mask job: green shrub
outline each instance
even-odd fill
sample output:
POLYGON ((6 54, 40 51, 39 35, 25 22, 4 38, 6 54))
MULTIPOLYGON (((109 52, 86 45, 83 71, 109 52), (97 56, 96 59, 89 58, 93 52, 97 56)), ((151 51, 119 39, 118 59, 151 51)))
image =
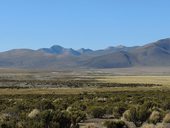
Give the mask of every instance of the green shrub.
POLYGON ((116 118, 120 118, 124 112, 125 112, 127 108, 126 109, 126 105, 119 103, 120 104, 116 104, 116 105, 113 109, 113 114, 116 118))
POLYGON ((51 101, 47 100, 42 100, 44 101, 39 101, 36 105, 35 107, 43 111, 43 110, 54 109, 55 109, 55 107, 52 103, 51 101))
POLYGON ((104 116, 105 112, 104 108, 102 107, 98 107, 94 106, 96 107, 92 107, 90 111, 91 115, 95 118, 102 118, 104 116))
POLYGON ((124 124, 126 123, 120 120, 116 120, 118 121, 108 121, 104 122, 104 125, 108 128, 127 128, 126 124, 124 124))
POLYGON ((132 107, 128 110, 123 113, 123 119, 128 120, 126 121, 134 122, 137 126, 141 126, 143 122, 145 122, 149 117, 150 113, 147 108, 146 106, 135 106, 137 107, 132 107))

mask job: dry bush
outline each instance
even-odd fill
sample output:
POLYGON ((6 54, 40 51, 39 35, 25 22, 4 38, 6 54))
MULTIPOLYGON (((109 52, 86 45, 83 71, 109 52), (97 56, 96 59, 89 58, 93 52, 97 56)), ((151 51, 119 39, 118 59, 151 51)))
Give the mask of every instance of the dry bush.
POLYGON ((149 118, 149 122, 155 124, 160 121, 161 115, 159 114, 161 113, 157 111, 153 111, 150 116, 149 118))
POLYGON ((144 124, 140 127, 143 128, 156 128, 154 124, 144 124))
POLYGON ((163 121, 165 123, 170 123, 170 113, 167 113, 164 118, 163 121))
POLYGON ((85 128, 98 128, 94 125, 89 125, 85 128))
POLYGON ((150 124, 146 124, 142 126, 145 126, 140 128, 170 128, 170 124, 166 123, 157 123, 156 125, 150 124))
POLYGON ((17 128, 25 128, 24 125, 26 125, 22 122, 18 122, 17 124, 17 128))
POLYGON ((3 113, 5 114, 0 114, 0 122, 2 122, 10 120, 11 116, 12 115, 7 114, 3 113))
POLYGON ((162 123, 158 123, 160 124, 156 124, 156 128, 170 128, 168 127, 164 124, 162 123))
POLYGON ((123 114, 123 115, 122 119, 127 121, 131 121, 130 120, 131 113, 130 110, 126 110, 123 114))
POLYGON ((124 121, 127 127, 130 128, 136 128, 136 126, 133 122, 125 121, 124 121))
POLYGON ((33 109, 28 115, 29 118, 34 118, 41 112, 37 109, 33 109))

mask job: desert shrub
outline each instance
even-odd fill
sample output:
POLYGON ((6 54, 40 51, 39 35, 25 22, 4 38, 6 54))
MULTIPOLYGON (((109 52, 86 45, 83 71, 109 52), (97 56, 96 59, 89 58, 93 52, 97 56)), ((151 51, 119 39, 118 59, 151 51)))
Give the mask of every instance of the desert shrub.
POLYGON ((88 125, 88 126, 84 128, 96 128, 96 126, 94 125, 88 125))
POLYGON ((16 122, 12 120, 6 122, 0 123, 0 128, 15 128, 16 126, 16 122))
POLYGON ((116 105, 113 109, 113 114, 116 118, 120 118, 124 112, 125 112, 127 108, 125 107, 127 106, 121 103, 117 104, 116 105))
POLYGON ((169 110, 170 108, 170 100, 168 100, 164 102, 163 105, 163 109, 165 110, 169 110))
POLYGON ((104 122, 104 125, 108 128, 127 128, 126 124, 124 124, 126 123, 120 120, 116 120, 118 121, 108 121, 104 122))
POLYGON ((74 124, 76 125, 73 125, 69 128, 79 128, 80 127, 79 124, 74 124))
POLYGON ((100 107, 94 106, 96 107, 92 107, 90 111, 90 114, 95 118, 102 118, 104 116, 105 112, 106 111, 102 108, 104 107, 100 107))
POLYGON ((40 117, 41 122, 43 122, 44 126, 49 126, 50 122, 52 118, 52 111, 48 110, 46 110, 44 111, 39 114, 39 119, 40 117))
POLYGON ((0 123, 0 128, 12 128, 12 126, 6 123, 2 123, 1 125, 0 123))
POLYGON ((71 124, 71 117, 69 113, 65 111, 59 112, 57 112, 57 111, 53 113, 52 122, 57 122, 59 124, 60 128, 70 128, 71 124))
POLYGON ((123 114, 123 119, 131 122, 135 122, 136 120, 136 112, 134 108, 129 109, 131 110, 126 110, 123 114))
POLYGON ((167 113, 163 119, 163 122, 166 123, 170 123, 170 113, 167 113))
POLYGON ((143 105, 143 107, 144 107, 149 110, 150 109, 151 109, 156 106, 157 106, 157 103, 156 103, 152 101, 145 101, 143 105))
POLYGON ((141 128, 155 128, 155 125, 153 124, 143 124, 141 128))
POLYGON ((12 118, 10 114, 5 113, 1 113, 0 116, 0 122, 4 122, 8 121, 12 118))
POLYGON ((160 112, 156 111, 153 111, 150 116, 149 118, 149 122, 155 124, 158 122, 160 122, 161 117, 160 112))
POLYGON ((83 111, 85 111, 87 108, 86 104, 82 102, 77 101, 77 102, 74 103, 70 106, 67 108, 71 108, 83 111))
POLYGON ((39 114, 38 114, 37 118, 32 119, 28 120, 28 126, 31 128, 44 128, 48 127, 53 128, 70 128, 71 124, 71 118, 69 113, 65 111, 58 111, 47 110, 43 111, 39 114))
POLYGON ((52 103, 51 101, 47 100, 41 100, 43 101, 39 101, 36 105, 35 107, 43 111, 43 110, 54 109, 55 109, 55 107, 52 103))
POLYGON ((144 122, 148 119, 150 115, 150 111, 147 105, 145 104, 141 106, 139 106, 136 108, 136 112, 137 116, 136 114, 137 117, 136 117, 139 123, 143 123, 144 122))
POLYGON ((18 119, 19 119, 21 113, 22 112, 18 111, 19 110, 14 107, 10 107, 8 108, 5 110, 4 109, 4 114, 7 118, 5 119, 12 120, 13 118, 18 119))
POLYGON ((135 106, 137 107, 132 107, 128 110, 123 113, 123 119, 127 120, 128 121, 133 122, 138 126, 142 125, 142 123, 146 121, 148 118, 150 113, 146 107, 144 106, 135 106))
POLYGON ((106 114, 112 115, 113 113, 113 107, 111 106, 106 106, 104 109, 106 110, 106 114))
POLYGON ((162 114, 164 117, 163 122, 169 122, 169 114, 164 116, 165 112, 169 109, 170 93, 166 93, 163 91, 142 91, 140 92, 126 92, 122 93, 118 92, 89 93, 78 95, 74 94, 66 95, 61 95, 57 94, 57 95, 52 94, 44 95, 35 94, 25 95, 7 95, 9 96, 0 95, 0 122, 1 122, 0 126, 16 128, 20 127, 29 128, 42 128, 46 127, 55 128, 77 128, 79 122, 83 122, 86 118, 85 118, 87 114, 89 118, 92 114, 93 117, 98 118, 105 117, 102 115, 108 114, 112 114, 113 109, 113 114, 117 119, 123 116, 127 120, 129 120, 124 122, 132 121, 138 128, 145 122, 154 123, 162 121, 162 114), (160 118, 155 120, 157 116, 151 116, 152 111, 156 111, 160 113, 160 118), (95 97, 104 97, 108 100, 104 102, 98 102, 95 97), (33 108, 37 108, 41 112, 37 115, 33 108), (29 114, 33 116, 28 117, 29 114), (151 122, 151 117, 153 118, 151 122))
POLYGON ((80 102, 77 106, 78 109, 82 111, 84 111, 88 108, 87 107, 85 104, 81 103, 80 102))
POLYGON ((121 98, 119 97, 112 97, 112 101, 115 102, 120 102, 121 100, 121 98))
POLYGON ((34 118, 39 115, 37 114, 40 114, 40 111, 37 109, 33 109, 28 115, 29 118, 34 118))
POLYGON ((49 127, 52 128, 60 128, 60 124, 57 122, 50 122, 49 127))
POLYGON ((40 120, 36 120, 32 121, 28 121, 27 126, 26 128, 28 127, 29 128, 44 128, 45 126, 44 122, 40 120))
POLYGON ((86 118, 86 112, 80 109, 81 108, 79 104, 77 107, 73 106, 74 107, 68 107, 66 111, 71 115, 72 123, 75 124, 85 120, 86 118))
POLYGON ((75 125, 80 122, 85 120, 86 118, 86 113, 82 111, 77 111, 79 110, 69 113, 71 114, 71 119, 73 124, 75 125))
POLYGON ((16 127, 19 128, 26 128, 26 126, 25 122, 17 122, 16 127))

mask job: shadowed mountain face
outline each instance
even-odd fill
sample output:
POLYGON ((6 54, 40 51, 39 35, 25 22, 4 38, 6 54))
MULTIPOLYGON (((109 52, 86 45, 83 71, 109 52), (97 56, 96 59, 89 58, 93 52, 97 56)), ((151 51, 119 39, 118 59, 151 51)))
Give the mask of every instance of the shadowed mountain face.
POLYGON ((97 68, 115 68, 130 67, 132 66, 131 58, 129 54, 127 52, 123 52, 124 51, 120 52, 117 52, 106 55, 104 55, 97 57, 92 58, 87 61, 86 61, 84 66, 92 67, 97 68))
POLYGON ((37 50, 40 51, 53 54, 60 55, 80 55, 81 53, 77 51, 72 49, 73 48, 67 49, 57 45, 55 45, 50 48, 44 48, 37 50))
POLYGON ((168 39, 164 39, 160 40, 153 44, 151 45, 155 45, 154 44, 163 49, 167 50, 169 53, 170 49, 170 38, 166 38, 168 39))
MULTIPOLYGON (((167 39, 159 40, 159 41, 142 46, 138 47, 133 47, 127 48, 129 47, 123 47, 123 49, 116 49, 115 47, 111 48, 109 48, 109 50, 112 49, 112 53, 110 53, 92 58, 88 60, 84 63, 89 67, 102 68, 117 68, 139 66, 170 66, 170 40, 169 38, 167 39)), ((105 50, 108 51, 108 49, 105 50)))
POLYGON ((98 50, 84 49, 84 48, 77 50, 75 50, 71 48, 64 48, 60 46, 56 45, 55 45, 50 48, 44 48, 36 50, 26 49, 17 49, 4 52, 0 52, 0 67, 3 68, 3 67, 8 68, 23 68, 42 69, 75 68, 122 68, 138 66, 170 66, 170 38, 166 38, 168 39, 164 39, 142 46, 128 47, 124 46, 110 47, 107 48, 102 50, 98 50))
POLYGON ((92 53, 94 51, 90 49, 86 49, 82 48, 77 51, 81 54, 85 54, 92 53))
POLYGON ((143 46, 136 49, 133 49, 133 50, 129 52, 134 55, 136 62, 137 63, 139 64, 137 65, 148 66, 170 66, 170 39, 162 39, 164 40, 160 40, 156 42, 143 46))

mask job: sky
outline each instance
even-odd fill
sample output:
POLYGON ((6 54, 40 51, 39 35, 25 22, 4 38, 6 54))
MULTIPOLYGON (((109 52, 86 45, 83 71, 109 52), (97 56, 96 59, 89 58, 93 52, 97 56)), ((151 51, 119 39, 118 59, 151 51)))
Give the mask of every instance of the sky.
POLYGON ((53 45, 60 45, 67 48, 72 48, 77 49, 82 48, 101 49, 106 48, 109 46, 125 45, 127 46, 142 45, 161 39, 170 37, 170 18, 169 14, 170 10, 170 0, 0 0, 0 51, 5 51, 10 49, 21 48, 27 48, 36 49, 46 47, 50 47, 53 45))

